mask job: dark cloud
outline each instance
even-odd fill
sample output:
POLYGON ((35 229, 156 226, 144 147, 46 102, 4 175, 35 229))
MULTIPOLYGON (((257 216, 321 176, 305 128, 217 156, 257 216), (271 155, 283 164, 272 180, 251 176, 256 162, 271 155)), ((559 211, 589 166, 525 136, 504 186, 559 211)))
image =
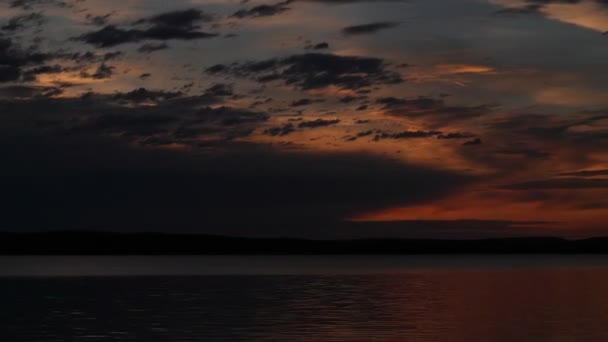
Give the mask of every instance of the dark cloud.
POLYGON ((479 138, 475 138, 475 139, 467 141, 462 144, 464 146, 473 146, 480 145, 482 144, 482 140, 479 138))
POLYGON ((433 137, 443 134, 439 131, 423 131, 417 130, 415 131, 405 131, 396 133, 380 132, 374 136, 374 141, 377 141, 385 139, 405 139, 426 138, 433 137))
POLYGON ((2 38, 0 36, 0 82, 5 82, 18 81, 21 77, 25 67, 41 64, 51 58, 49 55, 40 53, 30 50, 24 50, 20 48, 10 39, 2 38))
POLYGON ((377 2, 406 2, 410 0, 298 0, 300 1, 315 2, 319 3, 332 4, 337 4, 335 5, 342 4, 364 3, 366 2, 372 3, 377 2))
POLYGON ((88 93, 79 98, 49 98, 57 94, 58 88, 23 87, 0 88, 0 106, 20 111, 24 115, 32 112, 32 124, 38 121, 48 122, 52 118, 54 123, 47 127, 57 134, 70 136, 83 135, 91 137, 112 137, 123 140, 135 146, 157 146, 174 144, 196 148, 203 142, 198 138, 205 136, 205 142, 235 140, 246 137, 269 118, 267 113, 238 108, 212 105, 220 105, 227 94, 223 86, 213 86, 199 96, 186 96, 182 93, 140 88, 127 93, 105 94, 88 93), (41 113, 53 113, 45 116, 41 113))
POLYGON ((608 170, 585 170, 581 171, 577 171, 560 173, 559 175, 561 176, 574 177, 587 177, 604 176, 608 176, 608 170))
POLYGON ((90 32, 80 36, 75 39, 100 47, 109 47, 127 43, 132 43, 144 40, 189 40, 210 38, 218 36, 218 34, 199 31, 200 27, 196 23, 210 21, 211 17, 199 10, 195 9, 188 9, 190 10, 177 11, 160 14, 152 17, 138 20, 134 26, 148 26, 144 29, 134 28, 120 28, 113 25, 108 25, 97 31, 90 32))
POLYGON ((318 50, 327 49, 329 48, 329 44, 326 42, 321 42, 316 44, 311 47, 314 50, 318 50))
POLYGON ((532 139, 535 141, 541 141, 545 144, 562 144, 566 143, 569 147, 586 149, 603 146, 606 137, 608 137, 608 133, 605 129, 580 130, 579 127, 591 127, 595 126, 602 127, 603 121, 608 119, 608 117, 603 110, 574 113, 569 115, 559 116, 544 114, 527 113, 507 115, 489 123, 488 126, 498 134, 507 134, 512 137, 517 136, 523 139, 532 139))
POLYGON ((542 14, 541 10, 544 5, 536 4, 530 4, 523 6, 519 7, 505 8, 494 12, 494 14, 499 15, 507 15, 505 16, 514 15, 528 15, 532 14, 534 15, 538 15, 542 14))
POLYGON ((501 189, 518 190, 540 190, 579 189, 608 188, 608 179, 584 178, 575 177, 573 178, 559 178, 544 180, 539 180, 513 184, 502 186, 501 189))
POLYGON ((58 87, 52 87, 30 86, 19 85, 15 86, 10 86, 0 87, 0 99, 21 99, 42 98, 46 98, 55 96, 59 95, 63 93, 62 89, 58 87))
MULTIPOLYGON (((567 4, 574 5, 579 4, 583 2, 583 0, 525 0, 521 6, 504 8, 494 12, 494 14, 499 15, 543 15, 543 8, 548 5, 555 4, 567 4)), ((604 0, 590 0, 599 5, 608 6, 608 1, 604 0)))
POLYGON ((81 1, 79 0, 21 0, 10 0, 9 5, 13 8, 20 8, 24 10, 33 10, 34 6, 43 5, 53 5, 61 7, 72 7, 74 2, 81 1))
POLYGON ((0 65, 0 83, 9 82, 18 80, 21 76, 21 71, 19 67, 12 66, 8 65, 0 65))
POLYGON ((35 13, 31 13, 17 16, 9 19, 9 22, 1 27, 2 30, 14 32, 15 31, 27 28, 31 25, 36 26, 41 26, 45 22, 45 18, 42 14, 38 12, 33 12, 35 13))
POLYGON ((341 98, 340 97, 340 102, 346 104, 351 103, 355 101, 363 100, 367 99, 367 96, 352 96, 348 95, 341 98))
POLYGON ((156 51, 168 49, 169 45, 165 43, 160 43, 156 44, 152 43, 147 43, 145 44, 144 44, 138 48, 138 52, 143 53, 151 53, 156 51))
POLYGON ((165 100, 179 97, 183 95, 181 92, 170 92, 158 90, 148 90, 144 88, 140 88, 130 92, 124 93, 119 93, 114 96, 114 99, 127 101, 135 103, 150 102, 160 102, 165 100))
POLYGON ((350 56, 342 56, 330 54, 306 53, 279 59, 271 59, 254 62, 240 63, 229 66, 219 64, 206 69, 209 74, 228 73, 241 77, 250 77, 262 83, 281 80, 288 85, 292 85, 305 90, 324 88, 331 85, 346 89, 357 89, 382 84, 394 84, 403 82, 399 74, 387 70, 387 64, 381 58, 350 56))
POLYGON ((247 123, 254 123, 267 121, 269 117, 267 113, 252 111, 245 109, 236 108, 221 106, 223 107, 215 108, 207 107, 198 111, 197 116, 197 122, 218 123, 225 126, 232 126, 247 123))
POLYGON ((101 15, 95 15, 87 14, 85 18, 89 21, 91 25, 100 26, 104 26, 108 24, 109 18, 114 14, 112 13, 107 13, 109 14, 101 15))
POLYGON ((71 134, 78 133, 88 132, 100 134, 106 134, 119 133, 125 136, 150 135, 164 132, 166 126, 178 122, 178 117, 172 115, 152 113, 148 115, 144 114, 123 112, 118 111, 114 113, 107 113, 96 116, 86 117, 70 129, 71 134))
POLYGON ((55 74, 70 70, 70 68, 66 68, 59 65, 44 65, 28 69, 22 73, 21 79, 25 82, 35 81, 37 76, 43 74, 55 74))
POLYGON ((106 79, 111 78, 114 72, 115 67, 107 65, 103 62, 102 64, 98 66, 94 73, 90 74, 86 72, 81 72, 81 77, 87 78, 98 79, 106 79))
MULTIPOLYGON (((494 13, 501 14, 542 14, 542 10, 545 6, 553 4, 567 4, 574 5, 582 3, 587 0, 524 0, 523 5, 516 7, 507 8, 503 10, 500 10, 494 13)), ((593 2, 600 5, 604 5, 608 6, 608 1, 604 0, 590 0, 593 2)))
POLYGON ((233 86, 228 84, 216 84, 206 89, 205 94, 209 96, 222 97, 226 97, 233 96, 234 94, 233 86))
POLYGON ((109 47, 132 42, 137 42, 145 38, 145 34, 144 31, 131 29, 126 29, 128 30, 118 28, 112 25, 109 25, 97 31, 87 33, 76 38, 77 40, 81 40, 89 44, 101 47, 109 47))
POLYGON ((186 30, 193 30, 199 28, 196 23, 203 22, 209 22, 213 20, 212 16, 197 9, 188 9, 186 10, 174 11, 160 14, 147 18, 138 20, 136 24, 150 23, 156 27, 177 28, 182 28, 186 30))
POLYGON ((453 133, 441 134, 436 137, 439 139, 466 139, 473 138, 476 136, 475 135, 471 133, 461 132, 451 132, 453 133))
POLYGON ((118 58, 124 54, 120 51, 116 51, 103 53, 100 54, 95 52, 89 51, 84 52, 66 53, 55 54, 54 57, 60 59, 69 60, 81 64, 85 64, 98 63, 110 61, 118 58))
POLYGON ((307 121, 303 121, 298 124, 299 129, 300 128, 315 128, 329 126, 334 125, 340 123, 340 119, 328 119, 330 120, 322 119, 315 119, 317 120, 307 121))
POLYGON ((55 135, 37 129, 20 127, 14 122, 0 125, 0 152, 4 158, 0 180, 5 207, 2 230, 87 229, 188 231, 246 235, 263 235, 279 225, 284 227, 281 235, 305 235, 322 226, 325 231, 332 230, 332 225, 355 213, 397 205, 415 204, 437 199, 458 191, 471 179, 457 173, 408 164, 363 154, 333 153, 320 154, 288 152, 271 149, 267 146, 226 141, 213 147, 213 152, 207 153, 203 150, 169 151, 150 146, 134 148, 113 139, 95 137, 88 134, 55 135), (295 221, 307 223, 297 228, 290 224, 295 221))
POLYGON ((27 72, 29 73, 36 74, 49 74, 60 73, 66 70, 67 69, 59 65, 44 65, 42 66, 36 67, 28 70, 27 72))
POLYGON ((393 22, 378 22, 372 23, 352 26, 346 27, 342 29, 342 33, 346 35, 357 35, 372 34, 382 30, 393 28, 399 26, 399 23, 393 22))
POLYGON ((155 27, 146 30, 130 29, 122 29, 109 25, 100 30, 88 33, 75 39, 81 40, 89 44, 101 47, 110 47, 122 44, 129 43, 138 42, 142 40, 169 40, 173 39, 180 40, 189 40, 211 38, 216 37, 218 34, 186 30, 181 28, 159 27, 155 27))
POLYGON ((383 104, 385 109, 389 109, 401 107, 411 107, 423 109, 430 109, 439 107, 443 105, 443 101, 425 97, 421 97, 409 100, 400 98, 390 97, 384 97, 376 100, 376 104, 383 104))
POLYGON ((373 135, 375 131, 371 130, 366 130, 368 131, 363 131, 358 133, 354 136, 350 136, 345 138, 346 141, 354 141, 358 139, 359 138, 373 135))
POLYGON ((229 69, 228 68, 228 67, 222 64, 218 64, 214 65, 205 69, 206 72, 212 74, 223 72, 229 69))
POLYGON ((510 149, 505 149, 494 151, 496 153, 506 155, 522 156, 527 158, 536 159, 545 159, 550 157, 551 153, 545 151, 526 148, 512 148, 510 149))
POLYGON ((304 98, 292 102, 290 105, 292 107, 296 107, 307 106, 311 104, 325 102, 325 100, 321 99, 312 99, 304 98))
POLYGON ((448 106, 443 99, 436 99, 425 97, 420 97, 412 99, 407 99, 391 97, 376 99, 376 103, 383 105, 386 114, 399 117, 426 117, 431 121, 435 120, 438 123, 445 123, 449 121, 458 121, 465 120, 481 116, 490 113, 496 106, 487 104, 476 106, 448 106))
POLYGON ((291 8, 285 6, 289 4, 294 0, 288 0, 273 4, 265 4, 259 5, 249 9, 243 9, 236 12, 231 17, 238 18, 246 18, 251 17, 251 18, 271 16, 279 14, 287 11, 291 8))
POLYGON ((264 129, 264 134, 272 136, 284 136, 296 131, 295 127, 292 123, 288 123, 282 126, 269 128, 265 130, 264 129))

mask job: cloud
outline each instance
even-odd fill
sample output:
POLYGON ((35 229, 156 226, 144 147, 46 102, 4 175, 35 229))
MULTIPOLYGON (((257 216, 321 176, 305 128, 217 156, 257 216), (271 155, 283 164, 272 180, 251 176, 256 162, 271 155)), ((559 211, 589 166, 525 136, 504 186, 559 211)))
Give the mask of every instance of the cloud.
POLYGON ((284 58, 270 59, 254 62, 239 63, 229 66, 220 64, 207 68, 207 73, 211 74, 226 73, 241 77, 250 77, 261 83, 265 83, 281 79, 286 85, 291 85, 304 90, 318 89, 333 86, 345 89, 357 89, 382 84, 395 84, 403 81, 399 74, 389 71, 385 62, 381 58, 350 56, 341 56, 332 54, 309 53, 294 55, 284 58))
MULTIPOLYGON (((364 154, 290 152, 272 149, 267 146, 224 141, 207 154, 204 149, 189 151, 172 151, 149 147, 134 148, 115 140, 84 134, 55 134, 25 122, 8 124, 0 125, 0 152, 3 156, 1 184, 6 201, 2 229, 9 230, 83 229, 104 229, 126 231, 158 230, 249 235, 277 233, 276 228, 283 226, 282 235, 296 236, 310 234, 319 227, 330 232, 334 224, 355 213, 397 204, 422 203, 446 196, 458 190, 471 179, 457 173, 403 163, 364 154)), ((131 125, 147 125, 140 122, 131 125)))
POLYGON ((371 130, 366 130, 368 131, 363 131, 359 132, 354 136, 350 136, 345 138, 346 141, 354 141, 360 138, 373 135, 375 131, 371 130))
POLYGON ((17 16, 16 16, 9 19, 9 22, 1 27, 2 30, 12 32, 24 29, 30 25, 37 26, 41 26, 45 22, 45 18, 42 14, 38 12, 31 13, 17 16))
POLYGON ((314 50, 318 50, 327 49, 329 48, 329 44, 326 42, 320 42, 322 43, 318 43, 310 47, 311 48, 314 50))
POLYGON ((429 123, 435 122, 437 124, 445 124, 451 121, 462 121, 482 116, 492 112, 496 106, 487 104, 476 106, 448 106, 443 99, 437 99, 426 97, 421 97, 410 99, 390 97, 385 97, 376 99, 376 104, 381 104, 386 114, 397 117, 425 117, 429 123))
POLYGON ((31 82, 35 81, 38 75, 49 74, 58 74, 69 70, 71 69, 63 67, 60 65, 56 64, 54 65, 43 65, 30 68, 22 72, 21 81, 26 82, 31 82))
POLYGON ((406 2, 410 0, 299 0, 302 1, 315 2, 319 3, 332 4, 347 4, 362 3, 387 2, 406 2))
POLYGON ((195 9, 188 9, 188 10, 169 12, 136 21, 134 25, 139 26, 143 25, 148 27, 144 29, 134 28, 120 28, 113 25, 108 25, 99 30, 87 33, 73 39, 79 40, 98 47, 110 47, 127 43, 132 43, 144 40, 190 40, 212 38, 219 35, 215 33, 209 33, 201 31, 197 23, 202 22, 207 22, 213 19, 210 16, 199 10, 195 9))
POLYGON ((399 26, 399 23, 393 22, 377 22, 373 23, 365 24, 346 27, 342 29, 342 33, 346 35, 361 35, 377 33, 379 31, 388 29, 393 28, 399 26))
POLYGON ((146 115, 134 113, 130 115, 125 113, 118 112, 114 113, 110 112, 95 116, 89 117, 83 119, 69 130, 71 134, 77 133, 88 132, 100 134, 106 134, 119 133, 125 136, 148 135, 159 133, 164 131, 166 126, 178 121, 177 117, 169 115, 158 114, 146 115))
POLYGON ((284 125, 277 127, 272 127, 267 129, 262 132, 266 135, 275 136, 285 136, 291 133, 296 131, 295 127, 292 123, 288 123, 284 125))
POLYGON ((19 67, 12 66, 8 65, 0 65, 0 83, 7 82, 15 81, 19 79, 21 75, 21 71, 19 67))
POLYGON ((148 90, 145 88, 139 88, 132 91, 125 93, 119 93, 114 95, 114 99, 118 100, 122 100, 135 103, 139 103, 152 101, 157 103, 165 100, 170 99, 176 98, 182 96, 182 93, 178 92, 170 92, 159 90, 148 90))
POLYGON ((100 63, 109 61, 117 59, 122 56, 123 56, 123 52, 119 51, 115 51, 103 53, 100 54, 95 52, 89 51, 84 52, 64 53, 57 53, 53 54, 53 58, 62 59, 75 62, 79 64, 83 64, 100 63))
POLYGON ((477 138, 470 140, 463 143, 462 145, 465 146, 473 146, 480 145, 482 144, 482 140, 480 138, 477 138))
POLYGON ((379 141, 385 139, 405 139, 426 138, 433 137, 443 134, 439 131, 423 131, 417 130, 415 131, 406 131, 395 133, 381 132, 375 135, 374 141, 379 141))
POLYGON ((453 133, 441 134, 436 137, 439 139, 466 139, 473 138, 476 136, 475 135, 471 133, 461 132, 451 132, 453 133))
POLYGON ((559 178, 544 180, 539 180, 513 184, 502 186, 501 189, 518 190, 548 190, 571 189, 581 189, 608 188, 608 179, 582 178, 575 177, 573 178, 559 178))
POLYGON ((307 106, 311 104, 325 102, 325 100, 323 99, 312 99, 305 98, 297 100, 296 100, 291 103, 290 106, 292 107, 296 107, 307 106))
POLYGON ((496 12, 498 14, 508 15, 521 14, 532 14, 541 15, 547 18, 575 25, 602 33, 608 30, 608 3, 603 0, 492 0, 505 8, 496 12))
POLYGON ((101 15, 94 15, 88 14, 87 13, 86 18, 90 23, 91 25, 100 26, 104 26, 108 24, 109 18, 115 13, 107 13, 109 14, 101 15))
POLYGON ((85 34, 76 38, 76 40, 81 40, 89 44, 99 47, 110 47, 127 43, 131 43, 138 42, 142 40, 169 40, 173 39, 180 40, 188 40, 212 38, 217 36, 217 34, 188 30, 180 28, 155 27, 147 30, 129 29, 122 29, 109 25, 99 30, 85 34))
POLYGON ((111 78, 114 72, 115 67, 107 65, 104 63, 100 64, 94 73, 90 74, 85 71, 81 72, 81 76, 85 78, 100 79, 106 79, 111 78))
POLYGON ((252 18, 272 16, 288 11, 290 8, 285 6, 289 4, 294 0, 287 0, 272 5, 266 4, 259 5, 249 9, 243 9, 236 12, 231 17, 238 18, 252 18))
POLYGON ((232 85, 219 83, 221 84, 216 84, 210 87, 205 90, 205 95, 209 96, 220 97, 227 97, 235 95, 233 89, 232 85))
POLYGON ((157 44, 151 43, 146 43, 139 47, 137 51, 141 53, 145 53, 148 54, 157 51, 168 49, 169 47, 170 46, 165 43, 161 43, 157 44))
POLYGON ((85 93, 81 98, 53 98, 61 93, 62 89, 54 87, 8 87, 0 88, 0 106, 17 109, 22 113, 34 113, 31 122, 43 121, 49 130, 60 135, 86 135, 92 137, 112 137, 136 146, 166 146, 177 145, 190 148, 196 148, 203 143, 202 136, 206 143, 240 139, 248 136, 269 119, 269 115, 264 112, 222 105, 223 101, 232 94, 231 86, 221 84, 212 86, 200 95, 190 96, 177 92, 141 88, 128 92, 122 92, 111 94, 85 93), (53 113, 45 116, 41 114, 48 112, 53 113))
POLYGON ((510 149, 506 149, 494 151, 494 153, 509 155, 522 156, 527 158, 536 159, 543 159, 551 157, 551 153, 545 151, 525 148, 512 148, 510 149))
POLYGON ((512 15, 540 15, 542 14, 541 10, 543 6, 542 4, 530 4, 518 7, 503 8, 493 13, 499 15, 503 15, 507 16, 512 15))
POLYGON ((0 100, 5 99, 17 100, 18 99, 45 98, 61 95, 63 92, 62 88, 56 87, 26 86, 24 85, 14 85, 10 86, 0 87, 0 100))
POLYGON ((198 111, 196 120, 199 122, 218 122, 225 126, 230 126, 239 125, 245 123, 250 123, 263 122, 268 120, 269 116, 265 113, 236 108, 221 106, 223 107, 215 108, 207 107, 198 111))
POLYGON ((10 39, 0 37, 0 83, 15 81, 19 80, 24 72, 24 68, 34 65, 38 65, 46 61, 52 57, 29 49, 25 51, 18 46, 10 39))
POLYGON ((587 177, 604 176, 608 176, 608 170, 602 170, 587 170, 568 172, 560 173, 559 175, 561 176, 574 177, 587 177))
POLYGON ((446 75, 459 74, 487 74, 495 72, 494 68, 488 66, 471 64, 440 64, 434 67, 438 73, 446 75))
POLYGON ((138 20, 136 24, 148 23, 152 24, 156 27, 177 28, 181 28, 189 30, 193 30, 198 28, 197 23, 202 22, 209 22, 213 20, 212 16, 197 9, 188 9, 184 10, 174 11, 164 13, 147 18, 138 20))
POLYGON ((324 119, 315 119, 317 120, 307 121, 303 121, 298 124, 299 129, 300 128, 315 128, 329 126, 334 125, 340 123, 340 119, 332 119, 328 120, 324 119))
POLYGON ((52 5, 62 7, 72 7, 74 2, 79 0, 20 0, 10 0, 9 4, 11 8, 20 8, 24 10, 32 10, 34 6, 43 5, 52 5))

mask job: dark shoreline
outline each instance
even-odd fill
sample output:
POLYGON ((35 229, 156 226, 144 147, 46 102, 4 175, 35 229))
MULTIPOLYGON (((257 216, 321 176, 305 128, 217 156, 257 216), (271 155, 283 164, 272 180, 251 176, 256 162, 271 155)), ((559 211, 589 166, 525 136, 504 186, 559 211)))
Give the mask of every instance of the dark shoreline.
POLYGON ((346 240, 314 240, 283 238, 251 238, 190 234, 133 233, 79 232, 49 232, 47 233, 0 233, 0 255, 240 255, 311 255, 320 254, 329 255, 352 254, 608 254, 608 238, 602 237, 577 240, 569 240, 552 237, 501 238, 470 240, 413 239, 368 239, 346 240))

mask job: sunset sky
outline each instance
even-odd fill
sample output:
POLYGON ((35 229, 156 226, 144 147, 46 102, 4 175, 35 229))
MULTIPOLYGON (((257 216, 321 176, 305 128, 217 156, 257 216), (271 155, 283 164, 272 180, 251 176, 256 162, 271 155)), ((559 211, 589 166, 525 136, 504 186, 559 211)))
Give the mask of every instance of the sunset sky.
POLYGON ((255 236, 334 237, 412 237, 457 238, 540 235, 571 237, 608 236, 608 0, 289 0, 283 1, 223 0, 0 0, 0 141, 2 205, 1 231, 86 230, 189 232, 255 236))

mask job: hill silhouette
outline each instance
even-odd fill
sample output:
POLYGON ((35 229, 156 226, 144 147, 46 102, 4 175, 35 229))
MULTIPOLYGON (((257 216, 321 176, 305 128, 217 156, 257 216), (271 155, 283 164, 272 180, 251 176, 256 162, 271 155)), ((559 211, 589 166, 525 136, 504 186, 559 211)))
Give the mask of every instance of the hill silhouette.
POLYGON ((314 240, 283 238, 252 238, 189 234, 141 233, 73 232, 47 232, 45 233, 0 233, 0 254, 5 255, 178 255, 243 254, 452 254, 484 254, 547 253, 569 254, 586 253, 601 254, 608 253, 608 238, 594 238, 579 240, 569 240, 552 237, 501 238, 468 240, 414 239, 367 239, 345 240, 314 240))

